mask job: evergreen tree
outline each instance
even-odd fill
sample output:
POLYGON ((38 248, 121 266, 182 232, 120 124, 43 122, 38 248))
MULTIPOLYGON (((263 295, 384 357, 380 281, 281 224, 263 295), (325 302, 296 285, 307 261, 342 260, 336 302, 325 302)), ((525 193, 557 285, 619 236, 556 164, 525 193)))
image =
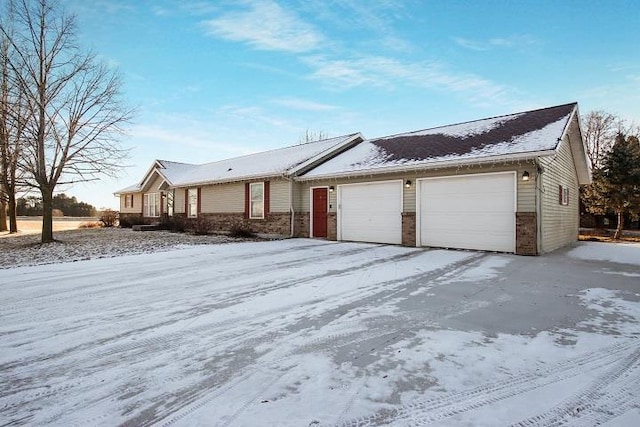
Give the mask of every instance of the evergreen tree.
POLYGON ((619 133, 612 148, 605 157, 601 168, 594 170, 593 177, 593 183, 585 191, 585 199, 588 211, 595 214, 605 214, 612 211, 618 216, 618 223, 614 238, 617 239, 621 237, 624 226, 624 214, 630 214, 637 216, 640 212, 640 143, 637 137, 633 136, 626 137, 623 133, 619 133))

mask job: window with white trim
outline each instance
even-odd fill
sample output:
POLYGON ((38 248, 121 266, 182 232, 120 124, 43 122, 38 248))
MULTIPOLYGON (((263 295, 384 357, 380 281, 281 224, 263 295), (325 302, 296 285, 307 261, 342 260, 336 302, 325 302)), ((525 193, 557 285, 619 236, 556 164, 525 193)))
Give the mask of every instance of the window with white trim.
POLYGON ((163 212, 170 216, 173 216, 174 212, 174 192, 172 191, 168 191, 170 192, 165 193, 163 199, 163 212))
POLYGON ((559 187, 559 204, 564 206, 569 205, 569 188, 565 186, 561 185, 559 187))
POLYGON ((259 182, 257 183, 250 183, 250 196, 249 217, 252 219, 264 219, 264 182, 259 182))
POLYGON ((192 188, 188 189, 188 217, 194 218, 197 217, 198 213, 197 211, 198 207, 198 192, 197 188, 192 188))
POLYGON ((143 195, 143 216, 148 217, 158 217, 160 214, 160 195, 157 193, 148 193, 143 195))

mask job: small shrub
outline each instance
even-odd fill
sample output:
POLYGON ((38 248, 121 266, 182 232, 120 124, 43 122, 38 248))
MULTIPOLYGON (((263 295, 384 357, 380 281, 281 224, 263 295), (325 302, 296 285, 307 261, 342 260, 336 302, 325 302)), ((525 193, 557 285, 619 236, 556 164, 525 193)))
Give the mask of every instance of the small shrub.
POLYGON ((168 230, 172 232, 185 232, 187 227, 187 223, 185 219, 179 216, 175 217, 169 216, 164 216, 160 224, 161 229, 168 230))
POLYGON ((126 215, 120 218, 119 219, 119 224, 120 228, 130 228, 134 225, 138 225, 143 224, 145 223, 143 217, 140 215, 135 216, 127 215, 126 215))
POLYGON ((191 225, 191 229, 194 234, 199 235, 207 235, 211 234, 213 230, 212 224, 207 218, 199 217, 192 220, 191 225))
POLYGON ((239 224, 241 225, 236 225, 232 226, 229 232, 229 236, 231 237, 240 238, 255 238, 256 234, 247 226, 243 224, 239 224))
POLYGON ((103 227, 103 223, 102 223, 98 221, 93 221, 95 222, 85 222, 81 223, 78 227, 81 229, 88 229, 99 228, 103 227))
POLYGON ((64 217, 64 214, 62 210, 58 209, 53 209, 52 212, 52 216, 55 217, 64 217))
POLYGON ((105 209, 100 215, 100 220, 104 225, 106 227, 114 227, 116 224, 118 220, 119 214, 118 212, 110 209, 105 209))

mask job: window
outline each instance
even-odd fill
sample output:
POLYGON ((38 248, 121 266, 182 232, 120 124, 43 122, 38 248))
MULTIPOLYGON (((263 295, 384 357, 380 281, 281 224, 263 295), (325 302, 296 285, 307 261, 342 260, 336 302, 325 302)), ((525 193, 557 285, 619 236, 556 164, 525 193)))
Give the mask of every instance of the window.
POLYGON ((143 216, 148 217, 158 217, 160 214, 160 199, 159 194, 155 193, 148 193, 143 195, 143 216))
POLYGON ((173 216, 174 210, 174 195, 173 191, 170 191, 164 194, 163 201, 164 205, 163 206, 163 210, 167 215, 172 216, 173 216))
POLYGON ((129 194, 125 195, 125 203, 124 207, 127 208, 133 208, 133 196, 132 194, 129 194))
POLYGON ((250 183, 250 209, 249 211, 251 219, 260 219, 264 218, 264 185, 263 181, 258 183, 250 183))
POLYGON ((188 195, 187 193, 188 200, 187 204, 188 210, 188 216, 193 218, 198 216, 198 191, 195 187, 191 189, 188 189, 188 195))
POLYGON ((569 204, 569 188, 562 185, 559 185, 559 204, 565 206, 569 204))

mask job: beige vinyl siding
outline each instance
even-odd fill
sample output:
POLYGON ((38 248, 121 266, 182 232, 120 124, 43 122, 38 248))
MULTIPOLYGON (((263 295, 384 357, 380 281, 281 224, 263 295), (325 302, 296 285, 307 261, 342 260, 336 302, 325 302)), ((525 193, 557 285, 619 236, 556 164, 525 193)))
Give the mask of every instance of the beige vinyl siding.
POLYGON ((185 214, 185 191, 187 191, 183 188, 178 188, 171 191, 174 191, 174 214, 185 214))
POLYGON ((289 193, 290 185, 289 181, 280 179, 278 180, 271 180, 269 185, 270 189, 270 212, 277 213, 285 212, 289 212, 289 204, 290 200, 289 193))
MULTIPOLYGON (((246 183, 241 182, 203 186, 201 190, 201 213, 244 213, 245 205, 245 187, 246 183)), ((270 182, 270 212, 289 212, 289 182, 285 180, 266 180, 270 182)), ((265 181, 251 181, 254 182, 267 182, 265 181)), ((184 188, 180 190, 184 192, 184 188)))
MULTIPOLYGON (((416 179, 423 178, 446 176, 465 175, 477 173, 488 173, 493 172, 516 171, 517 181, 517 211, 522 212, 536 212, 535 193, 535 168, 532 162, 520 162, 516 164, 503 164, 488 166, 474 165, 476 166, 420 171, 415 171, 408 173, 400 173, 361 177, 335 179, 331 180, 320 180, 300 183, 299 191, 295 198, 296 202, 294 206, 297 212, 309 212, 310 187, 319 186, 333 186, 356 183, 394 180, 400 179, 404 182, 411 179, 411 185, 408 189, 403 183, 403 212, 416 212, 416 179), (529 181, 521 181, 523 171, 528 171, 531 177, 529 181)), ((337 212, 337 191, 329 194, 330 212, 337 212)))
POLYGON ((146 186, 145 191, 145 193, 155 193, 160 192, 160 187, 163 183, 164 181, 161 176, 157 176, 154 180, 151 181, 150 185, 146 186))
POLYGON ((203 186, 201 192, 201 213, 243 213, 245 204, 245 183, 227 183, 213 185, 203 186))
MULTIPOLYGON (((541 253, 550 252, 577 240, 579 228, 579 188, 577 175, 569 142, 566 137, 561 143, 556 156, 541 159, 540 163, 544 170, 541 177, 541 240, 539 247, 541 253), (559 203, 559 184, 569 188, 569 205, 563 205, 559 203)), ((569 138, 580 138, 576 131, 569 133, 569 138)))
POLYGON ((142 213, 142 203, 143 197, 142 193, 133 193, 133 207, 125 208, 125 194, 120 195, 120 213, 142 213))

